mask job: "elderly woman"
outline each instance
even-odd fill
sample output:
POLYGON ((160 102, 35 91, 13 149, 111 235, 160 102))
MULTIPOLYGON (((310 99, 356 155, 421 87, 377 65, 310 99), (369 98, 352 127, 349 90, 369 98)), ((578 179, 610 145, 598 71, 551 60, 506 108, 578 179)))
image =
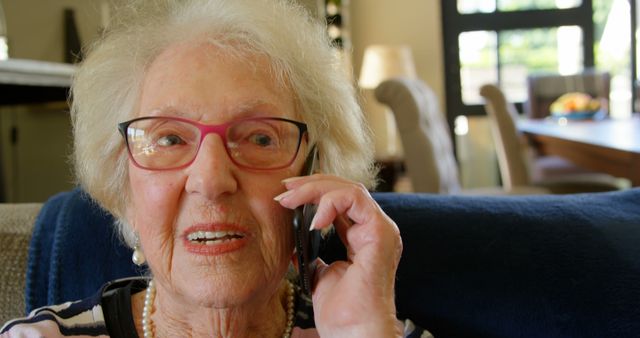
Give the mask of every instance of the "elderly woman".
POLYGON ((370 140, 350 82, 329 46, 322 26, 314 23, 302 8, 285 1, 225 0, 164 1, 134 1, 116 12, 116 21, 90 50, 76 75, 72 89, 76 171, 83 189, 118 219, 118 230, 134 251, 134 263, 148 265, 149 276, 111 282, 92 299, 34 310, 30 318, 8 322, 1 337, 11 336, 212 337, 393 337, 407 335, 412 323, 399 321, 395 316, 394 279, 402 248, 399 231, 366 191, 375 181, 370 140), (318 205, 311 229, 328 229, 333 225, 348 251, 348 260, 327 265, 318 259, 311 303, 287 277, 290 266, 296 266, 291 210, 304 204, 318 205), (304 162, 314 145, 319 152, 319 174, 300 176, 304 162))

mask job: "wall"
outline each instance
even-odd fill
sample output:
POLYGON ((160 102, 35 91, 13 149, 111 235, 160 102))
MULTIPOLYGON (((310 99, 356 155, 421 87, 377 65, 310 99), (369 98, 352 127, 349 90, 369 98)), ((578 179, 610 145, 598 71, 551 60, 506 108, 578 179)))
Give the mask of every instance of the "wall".
POLYGON ((356 79, 359 74, 364 50, 369 44, 407 44, 412 48, 418 76, 429 84, 440 99, 441 104, 445 102, 444 75, 444 67, 442 47, 441 18, 440 0, 405 0, 399 1, 377 0, 350 0, 350 19, 353 50, 353 62, 356 79))
POLYGON ((4 181, 4 196, 7 202, 43 202, 55 193, 73 188, 74 181, 68 159, 71 151, 71 127, 69 121, 68 109, 64 102, 34 106, 6 106, 0 108, 0 135, 2 170, 4 181))
POLYGON ((102 15, 101 11, 104 1, 90 0, 3 0, 2 4, 4 9, 7 23, 9 54, 11 58, 20 58, 62 62, 64 58, 64 8, 70 8, 74 9, 77 26, 81 42, 86 43, 95 39, 98 35, 102 15))

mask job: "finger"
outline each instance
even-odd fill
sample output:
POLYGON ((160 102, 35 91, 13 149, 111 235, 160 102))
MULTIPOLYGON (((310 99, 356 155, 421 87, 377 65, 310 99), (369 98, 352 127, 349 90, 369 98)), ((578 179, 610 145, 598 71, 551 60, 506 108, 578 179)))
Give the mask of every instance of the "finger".
POLYGON ((327 265, 321 258, 316 258, 316 269, 314 283, 313 297, 322 297, 324 291, 333 289, 334 285, 339 282, 342 277, 345 273, 348 267, 348 263, 339 261, 331 263, 331 265, 327 265))
POLYGON ((346 213, 355 222, 334 222, 335 227, 347 249, 347 256, 350 262, 356 264, 371 274, 376 275, 385 271, 395 271, 401 255, 402 247, 399 231, 395 223, 382 212, 378 210, 376 202, 370 201, 377 208, 358 207, 358 203, 370 204, 368 201, 359 202, 357 197, 349 198, 345 192, 338 190, 325 194, 321 199, 315 218, 316 228, 322 228, 333 219, 339 220, 346 207, 345 203, 351 205, 346 213), (359 210, 364 210, 366 216, 358 217, 359 210))
MULTIPOLYGON (((313 203, 318 205, 312 224, 314 229, 323 229, 334 223, 343 242, 349 248, 357 251, 363 244, 362 239, 367 240, 372 237, 365 234, 354 237, 355 241, 348 239, 345 235, 350 227, 350 222, 334 222, 343 214, 356 225, 370 223, 388 227, 388 238, 400 236, 396 226, 380 208, 370 195, 364 186, 349 181, 345 181, 330 175, 315 175, 313 179, 277 197, 281 205, 288 208, 294 208, 304 203, 313 203)), ((383 241, 385 237, 376 239, 383 241)))
POLYGON ((307 176, 299 177, 292 183, 285 183, 286 189, 288 190, 273 198, 277 201, 284 207, 292 209, 304 204, 312 203, 314 204, 318 204, 320 196, 324 193, 352 183, 350 182, 343 182, 336 177, 319 178, 320 175, 314 175, 312 176, 307 176))
POLYGON ((289 191, 279 199, 280 204, 289 208, 294 208, 304 203, 313 203, 319 205, 312 223, 314 228, 319 229, 325 228, 334 223, 341 239, 347 248, 350 260, 353 261, 356 254, 363 253, 360 263, 370 265, 372 259, 379 259, 391 265, 398 263, 402 246, 397 226, 380 208, 370 195, 364 186, 329 175, 315 175, 310 179, 306 177, 296 181, 296 187, 289 191), (343 215, 354 222, 339 221, 343 215), (302 180, 306 183, 297 184, 302 180))
POLYGON ((326 272, 329 266, 319 257, 317 257, 315 262, 316 266, 314 282, 314 286, 317 285, 318 280, 322 279, 322 277, 326 272))
POLYGON ((303 176, 296 176, 288 178, 282 181, 286 188, 290 190, 290 189, 294 189, 304 184, 311 182, 316 182, 320 181, 329 180, 346 184, 352 184, 353 182, 341 177, 325 174, 320 173, 311 175, 303 176))
MULTIPOLYGON (((368 204, 369 211, 381 211, 365 187, 361 184, 328 175, 312 175, 315 177, 304 177, 295 182, 295 186, 291 185, 291 189, 273 198, 277 201, 284 207, 292 209, 304 204, 311 203, 319 205, 322 197, 326 194, 341 190, 341 194, 352 197, 357 197, 360 202, 368 202, 366 203, 358 203, 358 205, 364 206, 368 204)), ((340 214, 350 209, 348 204, 343 203, 340 214)), ((358 212, 356 214, 365 215, 367 213, 358 212)), ((364 219, 358 220, 353 221, 361 222, 365 221, 364 219)), ((347 217, 353 218, 352 214, 347 217)))
POLYGON ((333 223, 340 231, 345 230, 355 224, 366 224, 377 218, 383 217, 384 214, 378 205, 364 188, 358 185, 343 185, 336 189, 327 192, 321 195, 313 223, 314 228, 321 229, 333 223))

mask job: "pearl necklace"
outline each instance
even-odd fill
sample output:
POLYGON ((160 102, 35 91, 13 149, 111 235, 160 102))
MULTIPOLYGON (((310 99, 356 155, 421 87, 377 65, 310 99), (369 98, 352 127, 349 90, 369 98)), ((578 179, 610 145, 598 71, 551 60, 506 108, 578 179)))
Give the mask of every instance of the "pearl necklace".
MULTIPOLYGON (((156 290, 154 281, 150 280, 147 288, 146 288, 144 305, 142 315, 142 320, 143 338, 154 338, 154 331, 153 323, 150 317, 155 298, 156 290)), ((283 334, 283 338, 290 338, 292 331, 294 322, 294 302, 295 292, 293 284, 289 281, 287 281, 287 325, 283 334)))

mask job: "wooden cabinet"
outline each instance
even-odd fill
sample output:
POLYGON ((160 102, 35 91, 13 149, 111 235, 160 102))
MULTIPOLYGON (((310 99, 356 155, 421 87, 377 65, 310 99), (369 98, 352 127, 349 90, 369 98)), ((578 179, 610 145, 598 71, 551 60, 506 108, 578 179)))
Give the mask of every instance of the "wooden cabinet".
POLYGON ((42 202, 57 192, 67 190, 73 187, 73 178, 69 158, 71 151, 71 128, 66 99, 74 66, 63 64, 25 60, 7 60, 0 63, 0 202, 42 202))

